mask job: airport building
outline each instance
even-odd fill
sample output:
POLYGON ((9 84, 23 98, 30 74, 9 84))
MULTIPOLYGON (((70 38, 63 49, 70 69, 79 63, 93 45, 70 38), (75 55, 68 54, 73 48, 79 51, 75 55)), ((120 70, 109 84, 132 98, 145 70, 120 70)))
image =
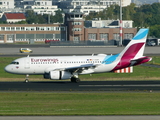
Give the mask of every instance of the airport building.
MULTIPOLYGON (((52 24, 1 24, 0 29, 0 43, 10 43, 25 42, 32 43, 39 42, 43 42, 46 40, 70 41, 76 41, 74 42, 83 41, 88 41, 86 40, 95 41, 102 41, 102 40, 107 42, 111 40, 114 40, 119 41, 119 30, 120 32, 119 25, 119 20, 102 20, 99 18, 97 18, 91 21, 85 21, 84 17, 82 16, 85 14, 78 12, 73 12, 71 13, 66 13, 65 16, 64 20, 65 19, 63 24, 58 23, 52 24)), ((137 30, 137 29, 132 27, 132 21, 123 21, 123 39, 130 39, 136 34, 137 30)))

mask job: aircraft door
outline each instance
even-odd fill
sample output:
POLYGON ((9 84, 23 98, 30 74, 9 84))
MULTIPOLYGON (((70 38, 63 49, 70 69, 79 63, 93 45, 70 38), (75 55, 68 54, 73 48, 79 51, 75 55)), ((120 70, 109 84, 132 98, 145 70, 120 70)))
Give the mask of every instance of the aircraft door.
POLYGON ((24 63, 24 67, 25 69, 29 69, 30 67, 30 59, 28 58, 26 59, 25 59, 24 63))

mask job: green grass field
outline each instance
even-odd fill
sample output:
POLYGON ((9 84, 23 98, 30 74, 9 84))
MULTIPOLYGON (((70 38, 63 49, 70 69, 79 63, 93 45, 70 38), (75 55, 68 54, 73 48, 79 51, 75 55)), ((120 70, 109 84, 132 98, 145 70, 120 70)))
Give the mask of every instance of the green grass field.
MULTIPOLYGON (((156 92, 141 91, 141 92, 137 91, 115 92, 83 92, 85 93, 79 92, 48 92, 49 93, 41 92, 16 92, 8 91, 6 92, 0 92, 0 115, 160 115, 160 93, 156 92)), ((136 66, 134 69, 134 73, 129 74, 107 73, 88 75, 81 75, 80 77, 83 81, 88 80, 150 80, 148 79, 155 80, 160 80, 160 68, 155 68, 140 66, 136 66)), ((24 81, 24 75, 16 75, 7 73, 3 70, 6 65, 16 58, 6 57, 0 57, 0 81, 24 81)), ((35 80, 37 81, 44 80, 41 75, 34 75, 30 77, 30 81, 35 80)), ((160 64, 160 57, 155 56, 150 64, 160 64)))
POLYGON ((0 93, 0 115, 159 115, 160 113, 160 105, 159 103, 160 97, 159 93, 42 93, 39 92, 35 93, 0 93))

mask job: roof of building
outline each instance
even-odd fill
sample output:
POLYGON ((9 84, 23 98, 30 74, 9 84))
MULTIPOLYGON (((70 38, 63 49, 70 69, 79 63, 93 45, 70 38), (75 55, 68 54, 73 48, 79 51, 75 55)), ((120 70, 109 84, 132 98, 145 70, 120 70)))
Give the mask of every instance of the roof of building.
POLYGON ((5 17, 8 19, 26 19, 25 15, 22 13, 4 13, 5 17))

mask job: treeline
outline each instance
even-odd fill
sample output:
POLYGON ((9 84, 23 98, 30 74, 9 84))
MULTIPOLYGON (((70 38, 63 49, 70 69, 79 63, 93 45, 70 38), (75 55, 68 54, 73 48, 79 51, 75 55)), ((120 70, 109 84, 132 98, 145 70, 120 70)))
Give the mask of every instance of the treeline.
MULTIPOLYGON (((34 24, 32 23, 37 24, 44 24, 53 23, 57 23, 57 22, 61 23, 63 22, 63 18, 62 13, 64 13, 60 10, 56 11, 56 13, 53 17, 53 15, 43 14, 45 15, 35 14, 33 10, 29 10, 25 12, 26 20, 27 21, 21 21, 14 24, 34 24)), ((0 24, 6 24, 6 21, 4 21, 0 20, 0 24)))
MULTIPOLYGON (((145 27, 149 27, 150 29, 150 34, 149 36, 160 38, 160 3, 146 4, 139 7, 136 7, 136 5, 132 3, 132 4, 126 7, 123 7, 122 12, 123 10, 123 20, 132 20, 134 21, 133 26, 139 28, 145 27)), ((90 13, 87 17, 86 15, 86 20, 90 20, 94 18, 100 18, 104 20, 111 19, 119 19, 120 11, 120 9, 118 5, 114 5, 110 7, 106 9, 105 8, 102 12, 96 13, 90 13)))
POLYGON ((45 15, 35 14, 34 11, 30 10, 28 11, 26 11, 25 15, 26 13, 26 19, 27 17, 26 22, 29 24, 36 23, 41 24, 54 23, 58 23, 56 22, 62 23, 63 21, 62 13, 64 13, 62 11, 58 10, 54 16, 53 15, 43 14, 45 15))

